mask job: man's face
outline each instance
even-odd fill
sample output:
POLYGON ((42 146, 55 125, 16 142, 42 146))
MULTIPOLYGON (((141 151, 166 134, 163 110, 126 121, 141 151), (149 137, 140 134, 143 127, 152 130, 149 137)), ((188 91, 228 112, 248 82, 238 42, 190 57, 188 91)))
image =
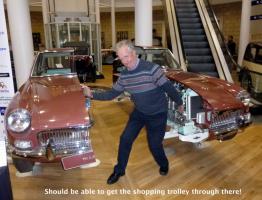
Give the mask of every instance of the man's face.
POLYGON ((127 46, 125 46, 121 47, 118 51, 117 54, 123 65, 127 67, 129 69, 133 69, 137 61, 137 57, 135 51, 129 50, 127 46))

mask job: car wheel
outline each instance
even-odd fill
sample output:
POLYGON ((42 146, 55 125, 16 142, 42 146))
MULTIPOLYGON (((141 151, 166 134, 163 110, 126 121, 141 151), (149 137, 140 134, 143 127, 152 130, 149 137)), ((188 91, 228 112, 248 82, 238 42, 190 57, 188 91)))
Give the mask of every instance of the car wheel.
POLYGON ((12 158, 14 166, 16 167, 17 171, 19 171, 21 173, 29 172, 33 170, 34 162, 29 160, 18 158, 12 158))

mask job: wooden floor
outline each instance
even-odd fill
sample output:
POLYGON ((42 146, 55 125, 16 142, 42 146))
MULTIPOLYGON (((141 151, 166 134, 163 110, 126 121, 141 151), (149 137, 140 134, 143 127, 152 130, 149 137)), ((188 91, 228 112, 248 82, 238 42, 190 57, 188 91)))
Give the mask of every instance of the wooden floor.
MULTIPOLYGON (((184 143, 175 139, 169 139, 164 142, 165 149, 170 163, 170 171, 168 175, 164 177, 159 175, 158 171, 158 167, 153 160, 151 155, 148 149, 144 129, 135 142, 133 147, 125 176, 121 177, 118 183, 111 185, 107 185, 106 181, 111 172, 116 161, 119 137, 125 125, 129 113, 132 109, 132 105, 129 101, 116 102, 112 101, 108 102, 93 101, 92 105, 95 122, 91 132, 92 143, 97 158, 101 161, 100 165, 94 168, 84 169, 79 168, 67 171, 63 171, 60 164, 42 164, 38 175, 31 177, 20 178, 15 175, 16 170, 13 165, 9 165, 14 200, 39 200, 43 199, 62 200, 101 200, 105 199, 114 200, 122 200, 175 199, 193 199, 191 200, 214 199, 220 200, 229 199, 237 199, 258 200, 262 199, 262 124, 255 124, 250 127, 244 132, 238 135, 232 140, 221 143, 217 141, 207 142, 201 149, 189 143, 184 143)), ((107 86, 111 86, 111 71, 110 67, 105 67, 104 72, 106 79, 99 80, 95 83, 107 86)))

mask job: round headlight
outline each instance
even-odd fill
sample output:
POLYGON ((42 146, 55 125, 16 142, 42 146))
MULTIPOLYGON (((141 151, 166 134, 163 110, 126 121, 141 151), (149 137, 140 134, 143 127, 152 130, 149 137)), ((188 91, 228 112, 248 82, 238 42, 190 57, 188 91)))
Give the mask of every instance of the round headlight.
POLYGON ((250 102, 250 95, 247 91, 243 90, 239 92, 236 97, 238 99, 241 101, 242 101, 242 103, 246 106, 248 106, 250 102))
POLYGON ((31 123, 31 119, 30 115, 28 111, 24 109, 16 109, 7 116, 7 128, 11 130, 11 131, 18 132, 22 132, 26 130, 30 125, 31 123))

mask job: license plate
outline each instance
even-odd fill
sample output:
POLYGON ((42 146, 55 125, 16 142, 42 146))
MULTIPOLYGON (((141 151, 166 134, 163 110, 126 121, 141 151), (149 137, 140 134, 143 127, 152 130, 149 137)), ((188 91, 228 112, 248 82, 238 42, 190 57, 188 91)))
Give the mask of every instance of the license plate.
POLYGON ((67 170, 78 167, 82 165, 88 164, 92 163, 96 161, 95 156, 93 151, 89 151, 91 152, 85 152, 87 153, 73 155, 71 156, 63 157, 61 160, 64 170, 67 170))

